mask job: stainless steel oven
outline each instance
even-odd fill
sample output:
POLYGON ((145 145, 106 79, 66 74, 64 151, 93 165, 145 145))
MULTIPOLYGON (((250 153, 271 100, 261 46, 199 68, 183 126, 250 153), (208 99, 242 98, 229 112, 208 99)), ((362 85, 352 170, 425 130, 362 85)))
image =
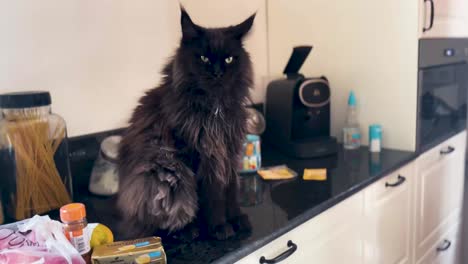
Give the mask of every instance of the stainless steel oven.
POLYGON ((468 76, 468 39, 421 39, 419 43, 418 113, 417 134, 417 151, 424 151, 432 147, 466 128, 468 76))

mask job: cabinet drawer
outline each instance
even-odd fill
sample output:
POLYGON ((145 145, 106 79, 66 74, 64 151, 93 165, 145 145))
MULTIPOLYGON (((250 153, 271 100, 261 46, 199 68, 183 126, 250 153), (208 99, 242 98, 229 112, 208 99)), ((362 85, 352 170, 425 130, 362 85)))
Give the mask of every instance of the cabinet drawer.
POLYGON ((431 264, 435 263, 439 264, 459 264, 461 260, 461 225, 458 223, 452 225, 448 232, 441 236, 436 243, 432 245, 422 258, 420 258, 417 264, 431 264))
POLYGON ((260 263, 260 258, 272 259, 288 250, 288 241, 292 241, 297 247, 296 251, 280 263, 282 264, 295 263, 293 264, 310 263, 332 264, 339 263, 362 263, 363 255, 363 244, 361 231, 363 204, 363 193, 361 192, 354 195, 285 234, 237 262, 243 264, 251 264, 260 263))
POLYGON ((451 157, 451 156, 462 153, 464 156, 465 149, 466 135, 466 131, 463 131, 438 145, 422 154, 418 159, 418 166, 419 170, 423 170, 434 165, 435 163, 440 162, 451 157))
POLYGON ((415 172, 414 163, 410 163, 373 184, 364 190, 365 200, 366 244, 365 242, 366 263, 371 264, 377 263, 382 264, 407 264, 412 263, 411 236, 411 220, 413 204, 413 189, 415 177, 415 172))
POLYGON ((364 190, 365 195, 365 199, 366 209, 372 210, 374 206, 379 206, 380 203, 384 202, 400 192, 405 190, 415 178, 415 174, 414 163, 410 163, 377 181, 364 190))

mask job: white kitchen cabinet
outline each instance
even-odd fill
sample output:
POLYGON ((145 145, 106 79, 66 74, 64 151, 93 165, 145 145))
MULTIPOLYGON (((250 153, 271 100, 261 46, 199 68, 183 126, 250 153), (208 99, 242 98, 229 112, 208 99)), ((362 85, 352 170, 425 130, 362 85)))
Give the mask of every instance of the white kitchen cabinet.
POLYGON ((468 1, 464 0, 420 0, 420 37, 425 38, 448 37, 468 37, 468 1))
POLYGON ((408 264, 413 263, 424 264, 428 263, 455 264, 461 263, 461 214, 463 192, 466 140, 466 130, 427 151, 414 161, 398 169, 345 200, 285 234, 237 262, 241 264, 261 263, 260 258, 272 259, 288 250, 288 240, 298 246, 295 252, 280 262, 286 264, 307 264, 311 263, 330 264, 340 263, 361 264, 408 264))
POLYGON ((459 222, 453 224, 448 232, 442 235, 438 241, 430 247, 423 257, 416 262, 418 264, 461 264, 461 226, 459 222))
POLYGON ((415 165, 412 163, 383 178, 370 186, 364 190, 365 198, 366 243, 365 242, 366 263, 373 264, 377 263, 382 264, 399 264, 412 263, 412 237, 411 233, 412 227, 412 223, 411 219, 413 206, 413 188, 415 177, 415 165))
POLYGON ((245 264, 260 263, 260 258, 272 259, 289 249, 287 245, 289 240, 297 245, 297 250, 291 255, 282 261, 281 264, 316 263, 325 264, 348 263, 358 264, 363 263, 363 235, 362 231, 363 199, 363 193, 361 192, 354 195, 342 202, 285 234, 237 262, 240 264, 245 264))
POLYGON ((417 260, 427 252, 430 247, 439 242, 443 234, 451 227, 451 223, 455 222, 460 218, 463 199, 465 157, 466 139, 466 131, 453 137, 421 155, 418 161, 416 189, 415 232, 415 251, 417 260))

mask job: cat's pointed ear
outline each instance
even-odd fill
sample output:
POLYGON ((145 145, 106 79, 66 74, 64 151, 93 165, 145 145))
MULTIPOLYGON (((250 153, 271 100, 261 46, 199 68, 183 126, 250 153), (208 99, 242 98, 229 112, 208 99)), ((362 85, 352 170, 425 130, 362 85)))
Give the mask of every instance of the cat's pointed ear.
POLYGON ((235 26, 230 27, 229 29, 229 33, 232 34, 233 37, 237 39, 241 39, 245 36, 247 35, 253 24, 256 14, 257 13, 255 13, 241 23, 235 26))
POLYGON ((181 20, 182 36, 183 40, 190 40, 199 36, 202 31, 200 27, 198 25, 194 24, 190 17, 183 7, 181 5, 181 20))

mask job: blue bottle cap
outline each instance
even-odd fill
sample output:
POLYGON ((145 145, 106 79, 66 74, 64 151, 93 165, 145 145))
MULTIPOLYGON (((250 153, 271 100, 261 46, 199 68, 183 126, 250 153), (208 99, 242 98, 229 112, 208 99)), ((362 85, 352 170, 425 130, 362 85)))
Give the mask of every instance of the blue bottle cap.
POLYGON ((349 95, 348 101, 348 105, 351 106, 356 106, 356 99, 355 95, 353 91, 351 91, 349 95))
POLYGON ((377 124, 373 124, 369 126, 369 138, 370 140, 374 139, 378 139, 381 140, 382 136, 382 129, 381 125, 377 124))

